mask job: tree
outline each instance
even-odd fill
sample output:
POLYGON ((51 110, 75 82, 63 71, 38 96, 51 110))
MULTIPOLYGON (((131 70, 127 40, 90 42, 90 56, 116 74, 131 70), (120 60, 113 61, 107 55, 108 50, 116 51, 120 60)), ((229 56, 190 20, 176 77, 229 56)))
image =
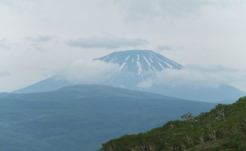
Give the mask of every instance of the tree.
POLYGON ((181 116, 181 120, 182 119, 186 121, 194 120, 192 119, 194 118, 192 114, 193 113, 187 112, 189 113, 185 113, 185 114, 181 116))

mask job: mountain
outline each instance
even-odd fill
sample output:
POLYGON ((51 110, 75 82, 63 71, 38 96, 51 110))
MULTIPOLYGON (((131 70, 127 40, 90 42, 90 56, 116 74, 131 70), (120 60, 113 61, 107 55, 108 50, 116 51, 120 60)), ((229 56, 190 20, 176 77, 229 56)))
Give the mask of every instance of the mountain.
POLYGON ((9 151, 76 151, 80 150, 87 151, 97 151, 102 143, 110 139, 121 136, 126 133, 135 133, 142 132, 154 127, 161 126, 163 122, 179 118, 183 114, 189 111, 195 114, 206 111, 212 108, 215 104, 188 101, 176 98, 168 97, 156 94, 129 90, 107 86, 93 85, 78 85, 69 87, 62 88, 56 91, 48 92, 24 94, 5 94, 0 96, 0 150, 9 151))
MULTIPOLYGON (((153 51, 149 50, 129 50, 125 51, 117 51, 103 57, 97 58, 93 60, 99 60, 104 62, 118 64, 120 67, 120 72, 117 77, 112 77, 110 81, 106 81, 104 84, 115 86, 120 86, 120 87, 136 89, 136 85, 140 82, 149 78, 153 75, 153 72, 157 72, 162 71, 166 69, 174 69, 178 70, 183 68, 183 66, 153 51)), ((43 92, 47 92, 52 90, 56 90, 62 87, 72 85, 61 76, 57 75, 57 76, 46 79, 38 82, 26 87, 15 91, 17 93, 22 93, 43 92)), ((99 83, 94 83, 97 84, 99 83)))
POLYGON ((139 87, 139 83, 151 78, 155 77, 159 72, 167 70, 181 70, 185 68, 185 67, 174 61, 155 52, 151 50, 129 50, 125 51, 118 51, 97 59, 109 63, 114 63, 120 65, 120 74, 104 84, 120 87, 150 92, 157 93, 169 96, 177 97, 186 99, 191 100, 211 102, 222 102, 226 103, 231 102, 239 97, 244 96, 246 93, 236 88, 229 85, 224 84, 217 87, 205 86, 197 86, 195 87, 191 85, 182 85, 160 84, 156 84, 150 87, 143 88, 139 87))
MULTIPOLYGON (((191 85, 177 85, 158 83, 158 82, 150 87, 139 87, 140 83, 148 79, 154 78, 161 72, 167 70, 181 70, 185 69, 185 67, 174 61, 155 52, 151 50, 128 50, 124 51, 117 51, 102 57, 94 59, 107 63, 118 64, 120 72, 112 77, 108 78, 104 83, 98 83, 96 82, 91 84, 100 84, 129 89, 157 93, 168 96, 176 97, 191 100, 213 102, 231 102, 237 98, 245 95, 245 93, 238 89, 229 85, 224 84, 217 87, 205 86, 197 86, 195 87, 191 85)), ((15 91, 17 93, 44 92, 58 89, 64 86, 67 86, 75 84, 68 81, 63 77, 57 75, 57 76, 49 78, 22 89, 15 91)), ((79 84, 85 84, 83 83, 76 83, 79 84)))
POLYGON ((71 85, 69 82, 62 77, 58 76, 55 76, 48 78, 35 83, 29 86, 19 89, 13 92, 16 93, 30 93, 41 92, 45 92, 57 90, 63 87, 71 85))
POLYGON ((120 67, 120 71, 123 72, 121 73, 130 72, 136 75, 143 76, 147 73, 149 72, 162 71, 168 69, 174 69, 178 70, 183 68, 183 66, 174 61, 163 56, 151 50, 128 50, 126 51, 122 51, 114 52, 110 54, 100 58, 99 58, 95 60, 99 60, 110 63, 115 63, 119 65, 120 67))
POLYGON ((163 56, 151 50, 129 50, 125 51, 120 51, 114 52, 108 55, 96 59, 94 60, 99 60, 107 63, 111 63, 119 65, 120 69, 120 73, 115 77, 114 77, 109 81, 104 82, 109 85, 118 86, 126 88, 137 89, 137 85, 141 82, 150 78, 156 74, 158 72, 160 72, 169 69, 178 70, 183 68, 183 66, 174 61, 163 56))
POLYGON ((151 92, 168 95, 169 96, 174 96, 180 98, 184 98, 189 100, 204 101, 208 102, 227 103, 233 103, 234 100, 245 95, 245 92, 242 91, 236 88, 229 85, 223 84, 225 85, 220 85, 217 87, 203 86, 197 87, 186 85, 178 85, 174 86, 166 85, 156 85, 153 87, 149 89, 142 89, 145 91, 151 92))
POLYGON ((121 138, 110 141, 103 145, 103 151, 246 151, 246 109, 245 111, 246 104, 246 98, 240 98, 239 101, 231 105, 219 105, 214 109, 207 113, 203 113, 196 117, 194 117, 189 113, 182 116, 183 120, 172 121, 168 123, 161 127, 152 130, 148 132, 135 135, 126 135, 121 138))

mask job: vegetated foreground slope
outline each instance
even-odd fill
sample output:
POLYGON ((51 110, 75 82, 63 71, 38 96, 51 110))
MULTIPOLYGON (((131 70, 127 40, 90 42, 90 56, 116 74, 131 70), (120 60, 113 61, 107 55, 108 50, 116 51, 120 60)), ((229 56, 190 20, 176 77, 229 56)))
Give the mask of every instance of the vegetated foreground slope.
POLYGON ((92 85, 79 85, 64 88, 57 91, 43 93, 21 94, 6 94, 0 95, 0 150, 3 151, 98 151, 102 143, 110 139, 121 136, 126 133, 139 133, 155 127, 160 126, 163 122, 176 119, 186 112, 190 111, 195 114, 211 109, 215 104, 195 102, 148 93, 104 86, 92 85))
POLYGON ((103 151, 245 151, 246 149, 246 97, 240 99, 235 104, 229 105, 219 105, 208 113, 203 113, 196 117, 189 116, 191 114, 186 114, 183 121, 173 121, 169 122, 162 127, 152 130, 146 133, 136 135, 132 135, 124 136, 121 138, 113 140, 103 145, 103 151))

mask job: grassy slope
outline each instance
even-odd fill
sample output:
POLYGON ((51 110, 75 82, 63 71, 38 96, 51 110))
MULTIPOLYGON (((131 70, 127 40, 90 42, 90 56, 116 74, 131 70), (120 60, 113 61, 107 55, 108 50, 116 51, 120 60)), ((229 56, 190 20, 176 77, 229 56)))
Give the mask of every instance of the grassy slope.
POLYGON ((122 138, 116 139, 109 142, 103 145, 103 150, 106 151, 236 151, 245 151, 246 149, 246 98, 241 98, 237 103, 230 105, 219 105, 208 113, 203 113, 196 117, 187 119, 182 121, 173 121, 169 122, 162 127, 154 129, 149 132, 143 134, 123 136, 122 138))

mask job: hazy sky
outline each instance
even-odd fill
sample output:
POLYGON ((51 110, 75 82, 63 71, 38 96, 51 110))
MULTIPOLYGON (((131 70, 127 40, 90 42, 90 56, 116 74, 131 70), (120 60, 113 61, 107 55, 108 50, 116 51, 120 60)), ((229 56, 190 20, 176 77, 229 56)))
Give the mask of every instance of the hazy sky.
POLYGON ((103 55, 116 50, 133 49, 151 49, 171 58, 184 65, 215 66, 226 71, 231 71, 229 78, 234 79, 232 72, 235 73, 236 86, 242 89, 246 89, 246 82, 243 84, 244 72, 246 69, 246 45, 245 41, 246 37, 246 1, 241 0, 0 0, 0 91, 10 91, 27 85, 31 83, 45 78, 69 66, 78 60, 86 60, 103 55))

